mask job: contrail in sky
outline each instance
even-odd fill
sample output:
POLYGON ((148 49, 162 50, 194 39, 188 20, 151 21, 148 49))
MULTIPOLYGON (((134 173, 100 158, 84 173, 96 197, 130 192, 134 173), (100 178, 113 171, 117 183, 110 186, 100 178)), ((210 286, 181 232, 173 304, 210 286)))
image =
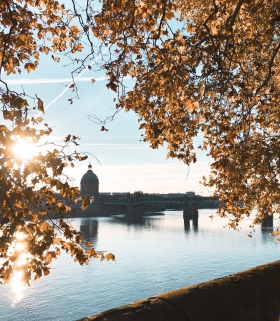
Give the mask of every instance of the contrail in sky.
MULTIPOLYGON (((50 106, 51 105, 55 102, 61 97, 64 95, 64 94, 70 87, 73 82, 71 82, 62 92, 47 105, 44 108, 44 110, 47 110, 50 106)), ((96 63, 96 61, 110 48, 108 47, 101 53, 100 53, 98 57, 93 60, 90 64, 90 66, 91 66, 96 63)), ((79 75, 75 78, 74 77, 74 82, 81 78, 81 76, 89 69, 85 68, 87 69, 82 70, 79 75)), ((37 116, 37 117, 43 113, 41 112, 39 112, 37 116)))
MULTIPOLYGON (((91 104, 86 108, 88 108, 92 107, 101 97, 102 95, 101 93, 98 98, 91 104)), ((67 123, 69 121, 74 120, 72 119, 76 118, 77 115, 75 115, 75 116, 67 120, 62 123, 63 124, 67 123)))
POLYGON ((63 124, 67 123, 69 121, 74 120, 72 119, 76 118, 77 115, 75 115, 75 116, 67 120, 62 123, 63 124))
MULTIPOLYGON (((20 79, 3 79, 4 82, 11 85, 23 85, 46 84, 63 83, 67 82, 67 83, 71 82, 72 84, 73 79, 71 78, 42 78, 26 79, 22 79, 18 78, 20 79)), ((94 78, 95 81, 101 81, 108 80, 108 77, 102 76, 104 77, 96 77, 92 76, 94 77, 81 77, 77 79, 76 77, 75 82, 89 82, 94 78)), ((131 79, 131 77, 130 76, 126 76, 122 78, 125 79, 131 79)))
MULTIPOLYGON (((3 81, 11 85, 26 85, 33 84, 31 85, 38 84, 47 84, 71 82, 72 84, 73 79, 71 78, 40 78, 35 79, 37 78, 33 79, 4 79, 3 81)), ((108 79, 108 77, 102 76, 104 77, 82 77, 78 79, 75 79, 76 82, 88 82, 92 80, 92 78, 94 78, 95 81, 103 81, 108 79)))
POLYGON ((101 97, 102 95, 101 93, 98 98, 91 104, 86 108, 88 108, 92 107, 101 97))
MULTIPOLYGON (((55 102, 61 97, 64 95, 64 94, 70 87, 73 82, 73 78, 40 78, 36 79, 6 79, 2 80, 4 81, 8 84, 13 85, 46 84, 63 83, 65 82, 70 83, 63 91, 48 104, 44 107, 44 110, 46 110, 55 102)), ((95 81, 101 81, 108 80, 108 77, 102 76, 104 77, 82 77, 82 75, 88 70, 84 68, 81 72, 75 79, 74 77, 74 82, 88 82, 92 80, 94 78, 95 81)), ((90 67, 91 66, 96 63, 99 59, 109 48, 108 46, 101 54, 90 63, 90 67)), ((87 107, 88 108, 92 107, 100 98, 101 94, 92 104, 87 107)), ((125 76, 124 79, 129 79, 132 77, 128 76, 125 76)), ((39 112, 36 117, 37 117, 43 113, 39 112)))

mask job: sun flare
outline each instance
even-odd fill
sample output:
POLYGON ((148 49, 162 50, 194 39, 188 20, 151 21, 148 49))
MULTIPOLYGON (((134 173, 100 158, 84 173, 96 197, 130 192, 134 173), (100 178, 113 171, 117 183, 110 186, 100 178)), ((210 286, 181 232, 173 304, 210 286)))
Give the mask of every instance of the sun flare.
POLYGON ((29 160, 35 155, 36 151, 35 145, 28 141, 24 139, 20 138, 18 138, 13 148, 13 150, 15 157, 20 158, 24 160, 29 160))
POLYGON ((26 237, 25 233, 21 232, 20 232, 16 234, 16 238, 21 241, 26 237))
POLYGON ((11 285, 14 296, 13 298, 13 302, 12 306, 13 306, 20 301, 24 297, 25 287, 23 280, 23 271, 19 270, 16 271, 15 270, 11 279, 11 285))

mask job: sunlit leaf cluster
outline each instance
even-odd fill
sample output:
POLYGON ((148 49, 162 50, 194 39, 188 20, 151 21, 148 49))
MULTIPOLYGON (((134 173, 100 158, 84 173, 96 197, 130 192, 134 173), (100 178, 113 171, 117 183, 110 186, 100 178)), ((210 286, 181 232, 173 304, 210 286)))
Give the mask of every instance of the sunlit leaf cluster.
POLYGON ((51 139, 52 128, 44 121, 44 103, 38 96, 32 97, 25 92, 15 92, 7 84, 5 80, 10 73, 20 73, 23 68, 29 73, 38 67, 41 54, 47 54, 51 51, 54 62, 59 62, 60 58, 54 55, 58 52, 70 54, 83 50, 80 28, 71 22, 75 14, 73 10, 66 10, 63 4, 52 0, 32 1, 15 1, 5 0, 0 2, 0 105, 2 113, 0 129, 0 282, 9 282, 20 270, 23 282, 29 284, 31 280, 36 280, 42 276, 50 273, 51 261, 59 256, 62 250, 68 253, 81 264, 88 264, 91 257, 102 259, 114 260, 114 255, 96 251, 90 242, 85 242, 81 232, 72 227, 64 218, 71 216, 71 207, 61 202, 61 198, 66 198, 70 201, 81 201, 82 209, 86 209, 89 203, 86 198, 82 201, 77 187, 73 187, 73 182, 64 171, 67 166, 74 167, 75 161, 83 161, 88 157, 76 151, 79 138, 71 134, 67 135, 61 144, 53 143, 51 139), (33 146, 37 151, 32 152, 33 146))
MULTIPOLYGON (((17 140, 22 137, 37 146, 45 136, 49 136, 52 130, 47 124, 41 125, 41 117, 28 119, 29 108, 26 100, 12 95, 2 96, 2 104, 4 119, 10 121, 10 126, 1 125, 0 142, 0 257, 3 264, 0 270, 0 278, 7 283, 17 270, 23 271, 23 281, 29 284, 30 279, 34 276, 34 280, 49 274, 51 261, 59 255, 61 250, 65 250, 81 264, 88 263, 90 257, 101 258, 105 257, 102 252, 96 252, 91 245, 84 242, 81 232, 73 228, 70 223, 66 223, 63 218, 67 217, 72 209, 57 199, 61 198, 79 201, 79 191, 77 187, 72 187, 72 180, 63 172, 68 165, 74 166, 73 162, 83 160, 88 157, 75 152, 68 154, 64 151, 71 144, 78 145, 77 141, 78 137, 69 134, 65 139, 63 145, 43 144, 38 146, 40 151, 29 159, 24 159, 16 156, 14 148, 17 140)), ((89 203, 83 200, 82 207, 86 209, 89 203)), ((38 108, 43 109, 41 102, 38 98, 38 108)))

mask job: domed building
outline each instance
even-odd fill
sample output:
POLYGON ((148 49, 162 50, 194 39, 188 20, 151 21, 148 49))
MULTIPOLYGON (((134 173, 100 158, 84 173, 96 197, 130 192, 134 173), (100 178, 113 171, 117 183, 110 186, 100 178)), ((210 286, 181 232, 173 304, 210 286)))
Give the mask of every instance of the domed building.
POLYGON ((82 195, 86 195, 87 194, 90 196, 94 196, 95 200, 96 198, 96 201, 99 196, 99 182, 98 178, 95 173, 93 173, 91 164, 89 164, 88 169, 88 170, 82 177, 80 184, 80 191, 82 195))

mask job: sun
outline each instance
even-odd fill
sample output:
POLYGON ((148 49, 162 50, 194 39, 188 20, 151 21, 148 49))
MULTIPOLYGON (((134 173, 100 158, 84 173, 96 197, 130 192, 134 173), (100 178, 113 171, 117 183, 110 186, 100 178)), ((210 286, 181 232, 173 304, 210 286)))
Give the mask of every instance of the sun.
POLYGON ((13 152, 16 158, 19 158, 23 160, 29 160, 34 156, 36 152, 36 148, 34 144, 27 140, 19 137, 13 147, 13 152))

